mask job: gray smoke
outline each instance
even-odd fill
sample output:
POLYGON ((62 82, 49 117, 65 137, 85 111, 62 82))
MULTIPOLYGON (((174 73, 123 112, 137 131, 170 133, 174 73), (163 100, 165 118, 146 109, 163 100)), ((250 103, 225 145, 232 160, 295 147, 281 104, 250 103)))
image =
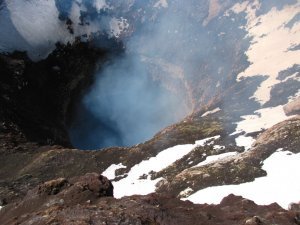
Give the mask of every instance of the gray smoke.
MULTIPOLYGON (((226 67, 226 61, 218 55, 217 47, 220 37, 215 33, 221 31, 209 32, 209 28, 204 26, 203 22, 207 17, 209 5, 207 1, 170 1, 167 8, 156 8, 148 5, 152 2, 134 5, 130 8, 131 15, 124 16, 134 31, 122 39, 125 47, 125 54, 109 63, 100 71, 96 75, 97 79, 90 91, 84 98, 78 114, 79 122, 75 123, 71 130, 71 137, 74 145, 80 148, 92 149, 111 146, 128 146, 140 143, 151 138, 154 134, 166 126, 180 121, 193 110, 192 97, 187 94, 191 92, 190 87, 194 77, 201 81, 202 72, 210 76, 217 74, 218 67, 226 67), (209 71, 201 71, 201 66, 211 60, 209 71), (219 66, 214 69, 214 62, 219 66), (131 14, 138 15, 132 18, 131 14)), ((209 95, 215 95, 215 88, 211 88, 209 95)))
MULTIPOLYGON (((32 59, 37 60, 47 56, 55 47, 56 42, 66 43, 75 41, 75 37, 80 37, 83 42, 94 36, 99 36, 116 39, 124 45, 125 49, 123 54, 117 56, 101 68, 95 75, 95 83, 84 97, 78 107, 77 116, 70 130, 70 135, 74 146, 85 149, 94 149, 115 145, 127 146, 139 143, 150 138, 157 132, 166 126, 179 121, 195 109, 199 109, 228 88, 235 81, 234 77, 249 65, 245 52, 249 46, 250 38, 245 38, 247 34, 244 28, 247 22, 245 12, 235 14, 229 10, 233 5, 245 1, 225 0, 160 0, 125 0, 121 1, 109 0, 23 0, 0 1, 0 51, 26 50, 32 59)), ((297 0, 262 0, 257 14, 267 13, 273 7, 281 8, 287 4, 294 4, 297 0)), ((105 43, 99 41, 98 46, 105 47, 105 43)), ((251 93, 242 94, 247 100, 251 93)))
POLYGON ((186 112, 178 115, 181 110, 180 108, 181 102, 173 95, 159 84, 151 79, 144 63, 134 55, 127 55, 122 58, 116 59, 97 75, 97 80, 89 93, 84 97, 82 106, 85 110, 84 114, 92 114, 92 117, 86 118, 92 126, 89 125, 82 133, 82 128, 86 122, 85 121, 73 130, 73 142, 82 148, 95 148, 113 146, 127 146, 139 143, 148 139, 162 128, 182 118, 186 112))
POLYGON ((114 60, 96 74, 97 80, 89 93, 84 97, 81 110, 78 115, 81 119, 71 130, 71 137, 75 146, 82 148, 96 148, 120 145, 127 146, 133 145, 149 139, 157 132, 168 125, 179 121, 192 111, 192 104, 188 103, 187 89, 186 88, 184 75, 195 68, 194 60, 204 57, 206 53, 200 46, 209 42, 209 38, 199 24, 207 15, 207 4, 199 3, 192 5, 175 1, 166 8, 157 9, 144 3, 137 11, 142 11, 141 19, 143 22, 128 19, 129 23, 135 23, 135 32, 128 38, 124 38, 125 51, 124 55, 114 60), (88 115, 89 122, 82 120, 83 114, 88 115))

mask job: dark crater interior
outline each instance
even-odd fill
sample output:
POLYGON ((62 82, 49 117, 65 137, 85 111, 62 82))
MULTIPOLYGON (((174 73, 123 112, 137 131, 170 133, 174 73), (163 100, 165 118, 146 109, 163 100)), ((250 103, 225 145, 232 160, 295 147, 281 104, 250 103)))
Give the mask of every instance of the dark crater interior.
POLYGON ((99 149, 114 146, 131 146, 145 141, 149 139, 159 131, 165 127, 183 118, 187 112, 181 112, 179 105, 181 100, 174 93, 169 90, 158 80, 153 78, 147 65, 137 57, 125 54, 116 56, 104 64, 94 75, 94 82, 79 101, 76 106, 75 113, 70 125, 69 132, 70 139, 73 146, 80 149, 99 149))
MULTIPOLYGON (((79 40, 72 44, 63 45, 57 44, 56 48, 48 57, 37 62, 32 61, 25 52, 18 52, 0 55, 0 101, 3 106, 0 110, 0 121, 3 125, 2 129, 8 132, 15 131, 20 137, 19 142, 34 142, 45 145, 60 145, 66 147, 71 147, 94 150, 114 146, 131 146, 145 141, 151 138, 159 131, 169 125, 181 120, 187 113, 182 105, 185 101, 176 92, 167 88, 168 84, 153 76, 153 72, 147 63, 143 61, 138 57, 125 53, 122 43, 110 41, 108 47, 98 46, 94 43, 104 43, 100 41, 84 43, 79 40)), ((156 75, 160 71, 155 71, 156 75)))

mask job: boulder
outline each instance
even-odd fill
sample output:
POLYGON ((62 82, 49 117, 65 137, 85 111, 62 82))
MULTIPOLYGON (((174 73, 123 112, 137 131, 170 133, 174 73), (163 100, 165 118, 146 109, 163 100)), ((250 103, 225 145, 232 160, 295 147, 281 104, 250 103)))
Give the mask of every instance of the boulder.
POLYGON ((113 186, 109 179, 97 173, 88 173, 85 175, 80 177, 76 183, 75 184, 75 185, 80 186, 85 190, 88 190, 92 192, 97 194, 99 197, 103 197, 105 196, 109 197, 113 197, 113 186))

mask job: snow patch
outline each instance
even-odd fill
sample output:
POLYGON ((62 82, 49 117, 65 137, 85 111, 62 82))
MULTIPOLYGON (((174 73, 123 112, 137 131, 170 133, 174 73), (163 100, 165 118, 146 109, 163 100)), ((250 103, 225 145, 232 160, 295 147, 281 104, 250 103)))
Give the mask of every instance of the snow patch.
POLYGON ((212 145, 213 144, 215 140, 219 139, 219 138, 222 136, 219 135, 211 137, 196 141, 195 144, 196 142, 196 146, 212 145), (208 143, 207 143, 208 141, 212 141, 208 143))
POLYGON ((246 151, 250 149, 252 145, 255 141, 255 139, 253 137, 249 136, 246 137, 246 136, 241 135, 239 136, 235 139, 236 145, 240 147, 244 147, 246 151))
POLYGON ((205 165, 210 164, 223 159, 229 157, 234 156, 238 154, 237 152, 227 152, 229 153, 224 153, 216 155, 210 156, 207 157, 206 160, 200 163, 195 166, 193 166, 193 168, 196 167, 200 167, 205 165))
POLYGON ((155 180, 151 180, 149 175, 146 179, 138 179, 144 174, 148 175, 152 171, 157 172, 165 168, 184 156, 190 152, 196 145, 189 144, 185 145, 180 145, 173 147, 167 149, 161 152, 156 156, 149 159, 150 160, 145 160, 131 168, 129 172, 127 177, 116 182, 113 182, 114 188, 114 197, 118 198, 135 194, 147 194, 155 191, 155 184, 162 179, 160 178, 155 180))
POLYGON ((155 185, 164 178, 158 178, 155 180, 151 180, 151 171, 158 172, 172 164, 177 160, 181 158, 193 150, 196 146, 203 146, 207 144, 207 141, 218 139, 221 136, 216 136, 214 137, 206 138, 202 140, 196 141, 195 144, 178 145, 167 149, 162 151, 155 156, 147 160, 144 160, 140 163, 131 168, 129 172, 127 177, 113 183, 114 187, 114 195, 116 198, 120 198, 124 196, 128 196, 136 194, 146 195, 155 191, 156 187, 155 185), (147 175, 147 179, 141 179, 142 175, 147 175))
POLYGON ((221 150, 225 149, 225 146, 218 145, 214 145, 213 148, 215 150, 221 150))
POLYGON ((290 79, 292 79, 296 81, 300 82, 300 77, 298 76, 299 74, 299 72, 297 72, 287 77, 283 80, 280 82, 283 83, 289 80, 290 79))
POLYGON ((210 111, 208 111, 201 115, 201 117, 204 117, 208 115, 213 114, 222 110, 218 107, 219 108, 216 108, 210 111))
POLYGON ((300 44, 300 23, 297 23, 291 28, 284 26, 286 24, 291 20, 300 12, 300 4, 298 0, 298 3, 286 7, 281 10, 276 9, 275 6, 269 13, 256 17, 255 14, 256 7, 252 7, 254 3, 248 4, 246 12, 248 13, 247 18, 248 22, 246 28, 248 32, 248 37, 252 38, 250 47, 246 53, 250 66, 238 75, 238 81, 246 77, 251 77, 259 75, 263 75, 267 77, 257 89, 253 96, 259 103, 264 104, 270 100, 271 87, 281 82, 277 79, 279 72, 287 69, 294 64, 299 64, 300 51, 289 51, 290 47, 300 44))
POLYGON ((246 10, 249 3, 248 1, 245 1, 241 3, 237 3, 229 10, 235 13, 236 14, 238 14, 245 11, 246 10))
POLYGON ((74 35, 74 36, 78 36, 85 35, 83 34, 89 35, 92 33, 98 32, 99 30, 103 28, 103 23, 102 25, 100 21, 95 21, 91 22, 87 25, 82 25, 82 22, 80 16, 82 12, 86 12, 87 10, 85 6, 77 3, 78 2, 74 1, 71 8, 69 17, 73 23, 74 35))
POLYGON ((121 163, 117 165, 115 164, 113 164, 106 169, 102 174, 102 175, 107 177, 107 178, 111 180, 115 179, 116 175, 115 177, 115 171, 121 168, 126 168, 126 166, 125 166, 121 163))
POLYGON ((195 203, 201 204, 205 203, 212 204, 219 204, 223 198, 231 194, 240 195, 248 199, 253 200, 257 204, 264 205, 276 202, 283 208, 288 209, 289 204, 292 202, 298 202, 300 199, 299 195, 300 189, 300 173, 298 172, 300 169, 300 153, 294 154, 288 151, 277 151, 264 161, 263 169, 268 173, 266 177, 257 178, 252 182, 245 183, 238 185, 228 185, 211 187, 198 191, 184 200, 189 200, 195 203))
POLYGON ((292 102, 299 98, 300 96, 300 88, 297 93, 295 95, 291 96, 288 98, 288 102, 292 102))
POLYGON ((190 195, 194 190, 191 188, 189 187, 179 193, 179 197, 186 197, 190 195))
MULTIPOLYGON (((255 111, 255 115, 246 115, 241 117, 243 120, 237 123, 237 127, 235 132, 232 134, 237 134, 243 132, 249 133, 261 131, 261 130, 269 128, 278 123, 293 117, 294 116, 286 116, 284 112, 283 107, 284 106, 280 105, 276 107, 265 108, 255 111)), ((244 139, 239 139, 242 140, 244 139)))

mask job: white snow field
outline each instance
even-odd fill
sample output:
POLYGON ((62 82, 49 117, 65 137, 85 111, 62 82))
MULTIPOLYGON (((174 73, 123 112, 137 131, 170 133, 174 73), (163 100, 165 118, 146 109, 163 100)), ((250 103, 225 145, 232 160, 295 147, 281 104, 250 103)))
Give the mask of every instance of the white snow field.
MULTIPOLYGON (((151 180, 149 173, 152 171, 157 172, 167 167, 173 163, 177 160, 180 159, 191 151, 198 146, 203 146, 206 144, 213 144, 213 141, 221 137, 219 136, 215 136, 194 142, 196 143, 194 144, 178 145, 167 149, 162 151, 154 157, 147 160, 145 160, 131 168, 129 172, 127 177, 113 183, 114 187, 114 197, 119 198, 124 196, 128 196, 136 194, 147 194, 155 192, 155 186, 162 178, 151 180), (141 179, 139 178, 144 175, 147 175, 147 179, 141 179)), ((103 175, 107 175, 111 178, 114 178, 114 173, 117 168, 121 168, 125 166, 118 164, 120 165, 113 165, 106 169, 103 173, 103 175)))
POLYGON ((197 192, 182 200, 189 200, 195 203, 219 204, 222 199, 230 194, 235 194, 254 201, 256 203, 262 205, 270 204, 276 202, 283 208, 288 209, 289 204, 293 202, 300 202, 299 192, 300 194, 300 173, 298 172, 300 169, 300 153, 294 154, 288 151, 281 151, 279 150, 264 161, 263 169, 267 172, 267 176, 263 177, 257 178, 252 182, 245 183, 238 185, 229 185, 210 187, 197 192))
MULTIPOLYGON (((248 37, 252 38, 251 44, 246 54, 251 65, 244 71, 238 75, 238 79, 260 75, 268 76, 267 78, 257 89, 253 96, 257 101, 263 104, 270 100, 270 96, 271 88, 276 84, 280 83, 281 81, 277 79, 280 72, 285 70, 296 64, 300 64, 300 51, 289 51, 289 49, 296 45, 300 44, 300 23, 295 23, 292 27, 284 26, 290 21, 300 12, 300 2, 293 5, 286 5, 283 9, 279 10, 274 7, 270 12, 257 17, 255 13, 260 6, 259 0, 255 0, 251 4, 248 0, 248 6, 237 4, 248 14, 247 17, 248 22, 246 29, 248 33, 248 37)), ((241 12, 237 10, 238 6, 231 9, 236 12, 241 12)))

